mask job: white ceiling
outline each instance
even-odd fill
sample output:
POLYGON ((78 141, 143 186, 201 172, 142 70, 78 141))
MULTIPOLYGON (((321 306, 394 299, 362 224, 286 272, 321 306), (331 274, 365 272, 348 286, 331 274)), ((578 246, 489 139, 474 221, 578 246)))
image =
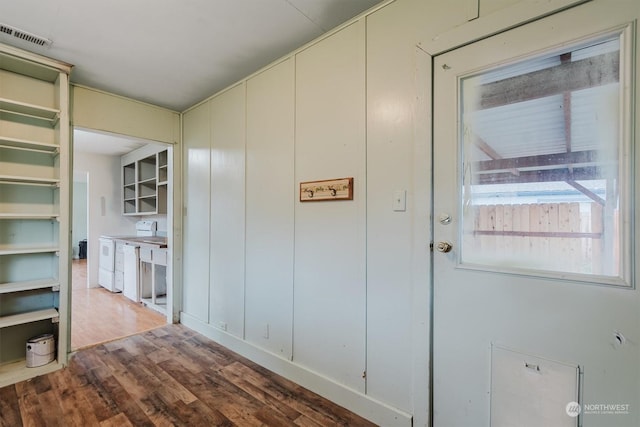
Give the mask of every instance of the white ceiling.
POLYGON ((132 0, 0 0, 0 23, 12 26, 52 41, 51 47, 39 47, 0 32, 0 42, 73 64, 72 82, 93 87, 179 111, 183 110, 253 72, 383 0, 132 0))

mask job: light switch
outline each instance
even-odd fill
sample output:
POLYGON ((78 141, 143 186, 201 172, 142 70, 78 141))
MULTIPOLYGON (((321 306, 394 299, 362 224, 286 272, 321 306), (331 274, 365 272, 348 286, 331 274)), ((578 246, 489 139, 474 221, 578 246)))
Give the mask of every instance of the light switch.
POLYGON ((393 211, 402 212, 406 211, 406 190, 396 190, 393 194, 393 211))

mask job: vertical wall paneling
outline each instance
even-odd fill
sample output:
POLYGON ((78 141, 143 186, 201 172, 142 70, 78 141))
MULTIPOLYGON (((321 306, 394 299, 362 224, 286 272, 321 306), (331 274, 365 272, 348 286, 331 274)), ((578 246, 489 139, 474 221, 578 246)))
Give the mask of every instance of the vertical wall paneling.
POLYGON ((426 2, 422 0, 407 0, 391 3, 367 17, 367 395, 412 413, 416 427, 428 424, 429 285, 430 259, 429 247, 430 177, 430 57, 416 46, 415 40, 429 39, 468 20, 469 0, 457 0, 450 2, 426 2), (393 202, 396 192, 406 193, 406 210, 394 210, 393 202))
POLYGON ((212 325, 240 338, 244 337, 244 280, 245 258, 244 238, 245 230, 245 84, 243 83, 211 99, 211 203, 210 256, 210 304, 209 321, 212 325))
POLYGON ((364 391, 366 311, 366 173, 365 110, 365 21, 358 21, 296 55, 296 182, 346 177, 354 177, 354 199, 350 201, 296 203, 295 226, 294 362, 357 390, 364 391))
POLYGON ((184 139, 183 144, 185 168, 184 173, 183 193, 185 210, 184 215, 184 226, 183 311, 206 323, 209 319, 209 275, 210 197, 210 141, 211 137, 210 124, 210 102, 206 102, 184 114, 184 139))
POLYGON ((246 303, 245 323, 247 341, 290 360, 292 353, 293 304, 294 200, 294 59, 291 58, 248 80, 247 85, 246 227, 246 303))
MULTIPOLYGON (((426 426, 429 421, 430 234, 431 190, 431 53, 437 53, 573 5, 583 0, 551 0, 544 2, 508 0, 396 0, 289 55, 287 59, 242 81, 239 85, 212 98, 211 188, 200 192, 211 207, 211 267, 210 319, 201 321, 185 312, 184 323, 275 371, 383 425, 426 426), (354 201, 299 203, 296 189, 301 181, 348 177, 356 179, 354 201), (394 209, 393 200, 396 193, 406 194, 406 209, 394 209), (291 286, 293 286, 293 323, 288 317, 291 286), (469 5, 475 13, 481 16, 469 22, 469 5), (293 360, 286 363, 288 345, 293 360), (293 149, 289 138, 293 121, 293 149), (287 333, 292 329, 293 341, 287 341, 287 333), (288 103, 293 84, 293 106, 288 103), (242 142, 246 131, 246 158, 242 142)), ((195 288, 189 299, 206 295, 195 288)), ((207 249, 200 245, 185 250, 207 249)))
MULTIPOLYGON (((411 305, 412 289, 412 259, 413 219, 417 214, 414 204, 415 197, 426 197, 425 183, 413 183, 411 165, 415 156, 415 141, 412 122, 415 94, 415 79, 401 74, 410 70, 413 60, 410 50, 392 48, 406 35, 401 31, 388 31, 389 27, 397 17, 397 8, 388 7, 367 18, 367 204, 367 346, 368 394, 407 410, 411 408, 411 311, 406 309, 411 305), (392 201, 397 191, 407 194, 406 211, 394 211, 392 201), (394 366, 393 375, 389 375, 389 366, 394 366)), ((426 170, 429 166, 424 157, 419 165, 426 170)), ((428 238, 425 230, 419 234, 426 242, 428 238)), ((424 286, 428 283, 425 275, 424 286)))

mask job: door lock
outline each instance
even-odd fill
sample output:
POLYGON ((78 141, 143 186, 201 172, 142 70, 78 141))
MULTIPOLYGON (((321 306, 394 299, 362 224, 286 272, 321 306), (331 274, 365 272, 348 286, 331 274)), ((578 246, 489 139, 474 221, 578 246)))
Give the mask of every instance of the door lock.
POLYGON ((452 244, 448 242, 444 241, 442 241, 437 243, 436 248, 439 252, 446 253, 450 252, 452 249, 452 244))
POLYGON ((438 218, 439 222, 443 225, 447 225, 451 223, 452 219, 452 218, 449 214, 445 213, 441 213, 438 218))

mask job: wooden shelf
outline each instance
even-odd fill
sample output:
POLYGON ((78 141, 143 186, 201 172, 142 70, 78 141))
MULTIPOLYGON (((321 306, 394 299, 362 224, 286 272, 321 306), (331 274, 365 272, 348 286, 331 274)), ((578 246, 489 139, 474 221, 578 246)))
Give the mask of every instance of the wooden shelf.
POLYGON ((33 290, 50 288, 59 287, 60 284, 58 280, 53 278, 47 278, 49 279, 44 279, 28 281, 15 282, 11 282, 0 284, 0 294, 26 291, 33 290))
POLYGON ((54 308, 49 308, 47 309, 13 315, 8 316, 0 317, 0 328, 4 328, 8 327, 35 322, 48 319, 57 319, 59 316, 58 311, 54 308))
POLYGON ((59 150, 58 144, 46 143, 16 138, 0 136, 0 147, 14 149, 18 149, 39 152, 49 153, 53 154, 57 154, 59 150))
POLYGON ((30 248, 20 247, 13 247, 15 248, 4 246, 0 246, 0 255, 12 255, 29 254, 46 253, 50 253, 59 251, 59 247, 34 247, 30 248))
POLYGON ((32 219, 36 220, 40 219, 44 220, 49 219, 57 219, 59 216, 59 214, 22 213, 0 213, 0 219, 32 219))
POLYGON ((5 91, 0 91, 0 117, 7 126, 0 126, 0 156, 3 164, 0 168, 0 221, 4 234, 0 240, 0 258, 2 273, 0 291, 3 308, 0 325, 3 329, 0 338, 0 387, 60 369, 67 361, 66 337, 69 331, 68 309, 63 303, 60 310, 54 308, 60 292, 68 290, 68 250, 62 243, 70 233, 68 194, 71 159, 69 133, 69 65, 6 46, 0 46, 0 68, 5 91), (57 360, 41 367, 26 368, 25 343, 32 337, 46 332, 55 334, 57 360))
POLYGON ((155 151, 153 146, 145 146, 123 156, 121 160, 122 172, 122 189, 123 215, 138 215, 165 214, 167 210, 166 203, 166 195, 168 184, 169 167, 167 150, 155 151), (132 178, 135 178, 135 187, 132 182, 132 178))
POLYGON ((0 111, 16 114, 23 116, 35 118, 55 122, 59 116, 60 111, 56 109, 17 101, 4 98, 0 98, 0 111))
POLYGON ((26 368, 26 358, 18 361, 1 365, 0 366, 0 387, 6 386, 38 376, 53 372, 62 368, 64 366, 56 360, 53 361, 48 364, 42 366, 30 368, 26 368))
POLYGON ((58 185, 60 181, 59 179, 22 176, 0 175, 0 183, 16 184, 31 185, 44 185, 51 186, 58 185))

